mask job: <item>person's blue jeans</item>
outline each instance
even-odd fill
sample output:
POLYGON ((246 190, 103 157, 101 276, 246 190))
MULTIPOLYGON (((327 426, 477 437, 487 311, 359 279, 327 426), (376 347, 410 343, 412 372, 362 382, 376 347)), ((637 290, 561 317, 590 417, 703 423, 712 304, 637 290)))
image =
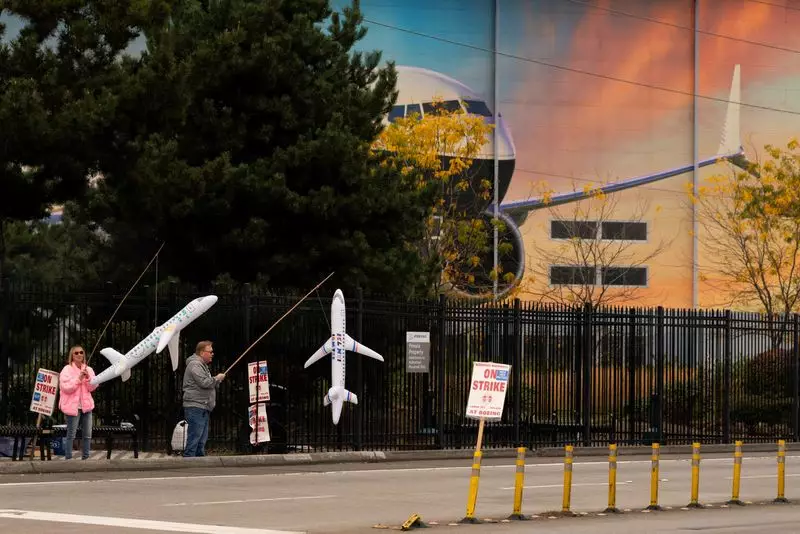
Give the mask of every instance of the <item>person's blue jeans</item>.
POLYGON ((82 459, 85 460, 89 458, 91 445, 92 431, 92 411, 84 413, 80 409, 77 416, 66 415, 67 423, 67 431, 64 446, 64 455, 67 460, 72 459, 72 449, 79 422, 82 432, 82 459))
POLYGON ((205 446, 208 436, 208 432, 210 411, 201 408, 193 407, 184 407, 184 412, 188 427, 186 445, 183 453, 183 457, 205 456, 205 446))

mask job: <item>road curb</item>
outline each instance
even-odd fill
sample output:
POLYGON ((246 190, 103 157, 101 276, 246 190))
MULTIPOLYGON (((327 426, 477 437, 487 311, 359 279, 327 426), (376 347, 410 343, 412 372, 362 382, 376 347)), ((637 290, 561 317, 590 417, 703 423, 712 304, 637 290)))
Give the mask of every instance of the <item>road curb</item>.
MULTIPOLYGON (((446 450, 379 451, 360 451, 224 456, 213 456, 197 458, 176 457, 102 460, 56 460, 50 461, 32 460, 0 463, 0 475, 126 471, 147 471, 201 468, 279 466, 325 464, 391 462, 435 460, 471 459, 474 452, 470 449, 450 449, 446 450)), ((574 447, 573 454, 576 459, 583 457, 606 457, 609 451, 605 446, 583 447, 574 447)), ((550 447, 528 450, 528 458, 553 458, 564 456, 564 449, 550 447)), ((660 448, 660 456, 691 456, 692 445, 667 445, 660 448)), ((766 443, 743 444, 742 453, 763 453, 776 454, 778 444, 766 443)), ((650 456, 651 446, 623 446, 618 447, 619 459, 629 456, 650 456)), ((516 458, 517 448, 490 448, 483 450, 483 458, 516 458)), ((733 453, 734 444, 708 444, 701 446, 701 454, 733 453)))

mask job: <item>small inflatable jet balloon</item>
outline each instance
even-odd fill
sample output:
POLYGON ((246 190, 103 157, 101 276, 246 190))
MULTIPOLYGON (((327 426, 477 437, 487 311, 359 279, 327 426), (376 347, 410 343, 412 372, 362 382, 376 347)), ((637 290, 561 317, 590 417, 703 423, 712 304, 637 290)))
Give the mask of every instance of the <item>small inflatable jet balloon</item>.
POLYGON ((159 353, 168 347, 171 358, 173 371, 177 370, 178 365, 180 332, 214 305, 219 298, 214 295, 208 295, 193 300, 166 322, 154 329, 150 334, 124 355, 109 347, 103 348, 100 352, 112 365, 91 380, 91 384, 98 385, 121 375, 123 383, 130 378, 131 369, 145 358, 154 352, 159 353))
POLYGON ((305 363, 304 368, 307 368, 327 354, 332 353, 331 364, 331 381, 332 385, 323 399, 323 406, 332 405, 332 420, 334 425, 338 425, 344 401, 358 405, 358 399, 356 395, 345 389, 345 379, 346 371, 345 354, 346 350, 367 356, 383 362, 384 360, 382 356, 363 344, 359 344, 346 333, 346 313, 344 297, 341 289, 336 289, 331 306, 331 336, 305 363))

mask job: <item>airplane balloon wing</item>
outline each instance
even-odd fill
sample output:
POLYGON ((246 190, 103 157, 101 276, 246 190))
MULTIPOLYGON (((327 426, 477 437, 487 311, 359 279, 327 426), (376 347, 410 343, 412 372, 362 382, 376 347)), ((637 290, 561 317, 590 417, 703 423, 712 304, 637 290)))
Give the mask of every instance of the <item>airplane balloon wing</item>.
POLYGON ((332 342, 330 338, 305 362, 304 368, 307 368, 332 351, 332 342))
POLYGON ((176 325, 173 323, 165 327, 160 336, 156 351, 157 354, 163 351, 164 349, 169 343, 172 337, 176 332, 176 325))
POLYGON ((357 343, 353 338, 346 334, 345 337, 345 341, 344 345, 346 350, 367 356, 375 359, 382 362, 384 361, 383 357, 379 354, 365 345, 357 343))
POLYGON ((173 371, 176 371, 178 367, 179 357, 179 348, 180 332, 177 332, 170 340, 168 344, 168 349, 170 353, 171 360, 173 371))

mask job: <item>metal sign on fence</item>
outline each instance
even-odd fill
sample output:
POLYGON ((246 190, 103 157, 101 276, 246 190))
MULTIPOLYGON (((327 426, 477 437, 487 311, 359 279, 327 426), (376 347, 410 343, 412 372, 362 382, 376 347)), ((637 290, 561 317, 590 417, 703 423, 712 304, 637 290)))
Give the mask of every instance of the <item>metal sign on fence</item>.
POLYGON ((55 405, 59 382, 59 373, 44 369, 39 369, 37 373, 34 389, 30 406, 30 411, 47 416, 51 416, 55 408, 55 405))
POLYGON ((406 341, 406 373, 428 373, 430 365, 430 332, 407 332, 406 341))

